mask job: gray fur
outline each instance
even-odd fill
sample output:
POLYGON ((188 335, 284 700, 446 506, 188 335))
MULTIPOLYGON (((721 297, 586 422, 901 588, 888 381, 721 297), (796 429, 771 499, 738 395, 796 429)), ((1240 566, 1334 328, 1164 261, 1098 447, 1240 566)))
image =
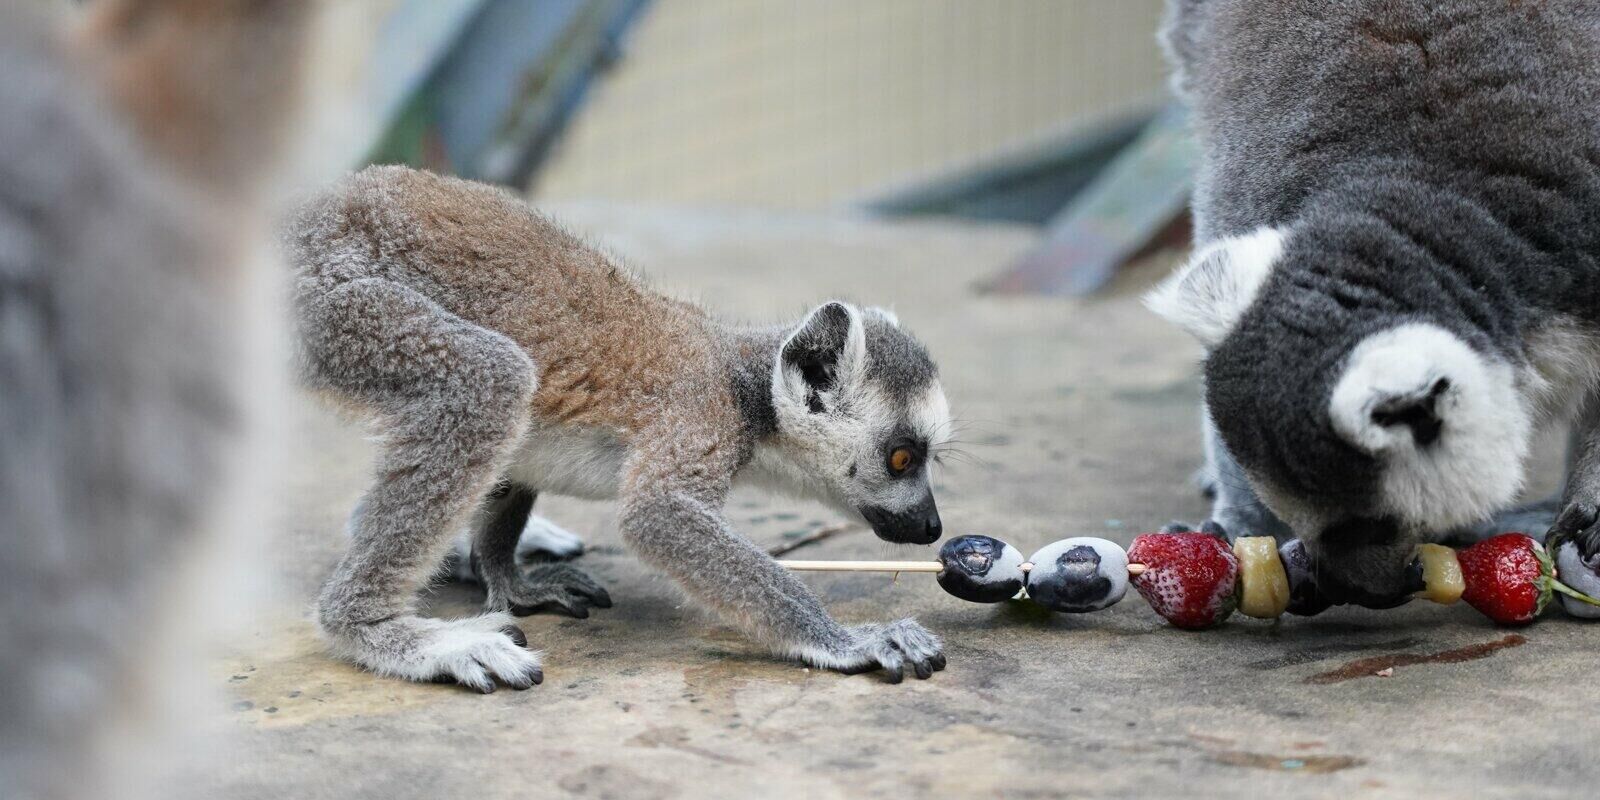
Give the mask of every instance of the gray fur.
MULTIPOLYGON (((1600 289, 1600 59, 1600 6, 1577 0, 1543 2, 1386 0, 1332 3, 1315 0, 1172 0, 1164 37, 1205 151, 1195 197, 1196 239, 1203 244, 1273 226, 1286 233, 1283 253, 1205 361, 1206 402, 1218 436, 1208 436, 1209 468, 1218 489, 1216 515, 1235 536, 1284 532, 1240 476, 1269 493, 1275 507, 1318 522, 1316 529, 1296 531, 1322 554, 1322 567, 1376 592, 1400 581, 1396 555, 1447 526, 1425 518, 1397 518, 1377 500, 1391 466, 1387 456, 1356 447, 1330 421, 1330 397, 1355 346, 1384 331, 1424 322, 1467 344, 1485 363, 1509 365, 1536 424, 1560 424, 1562 409, 1578 406, 1592 391, 1600 289)), ((1413 427, 1418 451, 1426 450, 1439 423, 1416 397, 1377 411, 1413 427)), ((1583 457, 1568 489, 1568 502, 1600 501, 1600 468, 1585 468, 1583 457)), ((1445 418, 1442 436, 1460 436, 1445 418)))
POLYGON ((247 437, 260 431, 254 402, 274 400, 258 380, 268 309, 259 301, 271 279, 253 233, 262 227, 256 179, 270 162, 299 67, 298 45, 306 4, 270 1, 202 9, 207 36, 195 37, 194 3, 105 0, 71 18, 72 31, 33 14, 35 3, 0 4, 0 323, 0 666, 0 798, 142 797, 146 765, 163 763, 177 747, 165 734, 175 699, 197 694, 193 685, 171 686, 197 671, 193 639, 213 616, 171 603, 176 585, 190 598, 224 567, 198 555, 215 555, 218 535, 259 524, 239 509, 247 437), (239 69, 241 40, 275 70, 239 69), (164 117, 152 120, 141 98, 160 96, 164 117), (206 64, 205 92, 196 93, 194 65, 206 64), (248 129, 249 157, 231 150, 248 129), (163 147, 162 136, 191 143, 180 151, 163 147), (183 48, 184 60, 173 60, 163 47, 183 48))
POLYGON ((736 480, 820 499, 857 516, 869 515, 880 535, 892 538, 939 531, 926 466, 948 432, 947 408, 928 354, 883 313, 836 302, 822 304, 797 325, 751 328, 728 325, 691 306, 660 296, 505 193, 476 184, 395 168, 366 170, 305 205, 287 230, 304 381, 311 387, 374 421, 385 449, 376 480, 350 521, 352 547, 327 584, 317 610, 322 629, 338 653, 378 673, 417 680, 447 678, 482 691, 537 682, 541 661, 506 629, 505 611, 558 610, 581 616, 611 603, 604 590, 570 564, 521 570, 514 553, 536 492, 620 500, 619 529, 631 550, 777 652, 840 671, 883 668, 897 681, 907 669, 924 678, 943 663, 938 639, 912 621, 848 628, 833 621, 806 586, 730 527, 721 509, 736 480), (476 519, 475 561, 487 590, 486 617, 449 623, 417 617, 413 600, 458 531, 476 519), (923 459, 902 476, 887 475, 888 451, 910 441, 923 459))

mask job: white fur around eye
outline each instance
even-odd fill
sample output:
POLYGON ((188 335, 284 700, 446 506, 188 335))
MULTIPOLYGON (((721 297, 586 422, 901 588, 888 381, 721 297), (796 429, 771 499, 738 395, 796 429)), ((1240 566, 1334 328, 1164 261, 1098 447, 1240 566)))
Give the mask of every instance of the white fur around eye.
POLYGON ((953 436, 953 425, 950 414, 949 404, 941 384, 935 382, 923 396, 913 401, 910 412, 913 427, 926 438, 931 446, 936 448, 947 443, 953 436))
POLYGON ((1263 227, 1250 233, 1221 239, 1202 248, 1183 266, 1144 297, 1144 303, 1153 312, 1186 331, 1208 348, 1220 343, 1234 327, 1255 299, 1283 252, 1286 236, 1279 228, 1263 227))

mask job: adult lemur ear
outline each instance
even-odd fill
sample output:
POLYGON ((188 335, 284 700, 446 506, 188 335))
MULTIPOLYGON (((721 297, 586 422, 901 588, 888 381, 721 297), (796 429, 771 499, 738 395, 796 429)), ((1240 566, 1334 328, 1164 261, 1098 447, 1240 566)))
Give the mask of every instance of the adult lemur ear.
POLYGON ((1251 233, 1222 239, 1201 249, 1186 264, 1144 297, 1144 304, 1157 314, 1187 331, 1208 348, 1215 346, 1230 332, 1251 304, 1282 254, 1286 235, 1277 228, 1263 227, 1251 233))
POLYGON ((868 313, 879 317, 892 326, 898 328, 900 324, 898 316, 892 309, 888 309, 876 306, 871 306, 866 309, 868 313))
POLYGON ((865 337, 860 311, 844 302, 832 301, 815 308, 784 342, 780 350, 779 366, 785 384, 795 397, 803 397, 811 412, 827 411, 823 396, 848 383, 858 374, 865 361, 865 337))

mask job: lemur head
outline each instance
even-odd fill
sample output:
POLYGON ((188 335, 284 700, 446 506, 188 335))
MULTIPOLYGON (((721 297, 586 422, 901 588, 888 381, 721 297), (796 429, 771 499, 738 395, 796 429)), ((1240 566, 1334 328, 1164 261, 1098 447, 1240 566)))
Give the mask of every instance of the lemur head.
POLYGON ((843 302, 829 302, 814 309, 780 344, 772 369, 772 401, 776 418, 775 442, 790 478, 811 494, 865 519, 879 537, 890 542, 928 544, 940 538, 942 526, 930 485, 929 463, 950 434, 949 408, 934 365, 922 345, 901 329, 892 313, 878 309, 862 310, 843 302))
POLYGON ((1210 244, 1146 298, 1147 306, 1196 336, 1208 350, 1204 367, 1205 395, 1212 422, 1262 500, 1303 539, 1325 578, 1347 590, 1392 596, 1403 591, 1409 554, 1416 544, 1487 517, 1514 499, 1524 480, 1524 459, 1530 447, 1532 402, 1508 356, 1497 351, 1484 334, 1458 321, 1429 319, 1421 302, 1398 301, 1375 270, 1393 265, 1363 266, 1323 244, 1298 247, 1293 233, 1267 228, 1210 244))

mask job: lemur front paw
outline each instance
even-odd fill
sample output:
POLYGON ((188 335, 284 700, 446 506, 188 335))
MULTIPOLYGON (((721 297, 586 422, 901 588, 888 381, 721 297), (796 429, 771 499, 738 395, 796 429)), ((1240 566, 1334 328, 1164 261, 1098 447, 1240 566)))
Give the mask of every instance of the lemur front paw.
POLYGON ((807 660, 818 666, 849 674, 857 674, 882 669, 886 674, 890 683, 900 683, 904 679, 908 665, 917 679, 927 679, 935 672, 945 668, 946 662, 940 638, 912 619, 904 619, 885 624, 866 624, 846 628, 852 642, 841 652, 807 660))
POLYGON ((491 591, 488 601, 489 607, 495 610, 504 609, 519 617, 541 612, 556 612, 579 618, 588 618, 590 608, 610 608, 613 604, 608 592, 583 571, 566 564, 542 564, 527 570, 502 591, 491 591))
POLYGON ((1224 526, 1215 520, 1208 520, 1197 529, 1186 523, 1179 521, 1170 522, 1162 527, 1158 532, 1162 534, 1187 533, 1206 533, 1229 542, 1229 536, 1224 526))
POLYGON ((521 691, 544 681, 540 654, 529 649, 527 638, 507 614, 487 614, 477 617, 451 621, 414 617, 399 617, 372 624, 355 625, 330 634, 333 646, 353 661, 379 674, 422 682, 456 683, 486 694, 494 692, 497 682, 521 691))
POLYGON ((1579 501, 1568 503, 1558 516, 1546 535, 1545 542, 1547 550, 1553 550, 1560 541, 1571 540, 1577 547, 1584 560, 1591 560, 1600 554, 1600 508, 1593 504, 1579 501))
MULTIPOLYGON (((1567 505, 1547 534, 1545 547, 1554 563, 1560 581, 1570 587, 1591 597, 1600 597, 1600 509, 1592 504, 1578 502, 1567 505)), ((1574 599, 1564 594, 1557 594, 1558 601, 1571 616, 1590 619, 1600 618, 1600 608, 1574 599)))

